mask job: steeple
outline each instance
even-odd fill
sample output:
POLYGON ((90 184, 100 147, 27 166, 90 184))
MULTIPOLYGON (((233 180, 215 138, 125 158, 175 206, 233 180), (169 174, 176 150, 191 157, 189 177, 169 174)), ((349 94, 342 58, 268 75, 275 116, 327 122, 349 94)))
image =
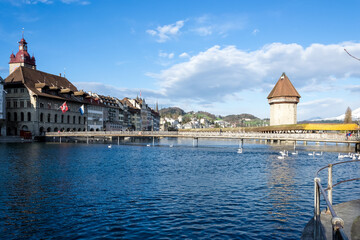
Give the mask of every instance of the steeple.
POLYGON ((10 75, 17 67, 21 66, 28 67, 34 69, 36 69, 36 61, 34 56, 31 57, 28 52, 27 49, 27 43, 25 39, 23 38, 18 42, 19 44, 19 50, 15 56, 12 52, 11 56, 10 54, 9 71, 10 75))

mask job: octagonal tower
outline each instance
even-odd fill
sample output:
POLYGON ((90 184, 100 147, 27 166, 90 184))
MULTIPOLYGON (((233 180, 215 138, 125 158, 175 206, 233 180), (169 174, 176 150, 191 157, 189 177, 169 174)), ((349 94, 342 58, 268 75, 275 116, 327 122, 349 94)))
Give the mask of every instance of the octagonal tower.
POLYGON ((268 96, 268 102, 270 105, 270 125, 296 124, 297 122, 297 105, 301 96, 299 94, 288 78, 285 73, 283 73, 274 87, 268 96))

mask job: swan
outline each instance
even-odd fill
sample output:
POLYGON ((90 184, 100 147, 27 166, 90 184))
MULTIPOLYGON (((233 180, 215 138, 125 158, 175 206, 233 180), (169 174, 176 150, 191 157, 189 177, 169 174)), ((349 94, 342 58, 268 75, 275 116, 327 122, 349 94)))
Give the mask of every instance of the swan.
POLYGON ((111 144, 109 145, 108 146, 109 149, 113 147, 112 146, 111 144))
POLYGON ((314 156, 315 154, 315 152, 311 153, 308 153, 309 156, 314 156))
POLYGON ((316 156, 322 156, 323 154, 323 152, 319 153, 315 153, 316 156))
POLYGON ((298 151, 294 152, 290 153, 293 155, 298 155, 298 151))
POLYGON ((242 148, 239 148, 237 151, 237 153, 242 153, 242 148))

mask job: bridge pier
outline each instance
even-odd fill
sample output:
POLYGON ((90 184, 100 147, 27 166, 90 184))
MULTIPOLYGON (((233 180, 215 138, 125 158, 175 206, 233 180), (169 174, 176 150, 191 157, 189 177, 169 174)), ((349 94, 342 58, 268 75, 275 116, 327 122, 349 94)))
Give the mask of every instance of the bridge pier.
POLYGON ((356 143, 355 146, 355 152, 359 152, 360 150, 360 143, 356 143))
POLYGON ((198 147, 198 138, 193 138, 193 147, 198 147), (196 141, 196 145, 195 143, 196 141))

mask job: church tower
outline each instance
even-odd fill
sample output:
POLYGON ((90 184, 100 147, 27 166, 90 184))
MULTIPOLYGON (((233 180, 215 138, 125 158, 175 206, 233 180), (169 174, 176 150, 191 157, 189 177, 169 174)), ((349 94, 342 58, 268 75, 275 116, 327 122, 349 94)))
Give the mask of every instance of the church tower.
POLYGON ((15 56, 13 53, 12 53, 10 57, 9 68, 9 74, 11 74, 17 67, 22 66, 34 69, 36 69, 35 58, 33 55, 31 58, 27 50, 27 43, 23 37, 19 42, 19 50, 15 56))
POLYGON ((268 102, 270 105, 270 126, 276 125, 291 124, 297 124, 297 105, 301 96, 299 94, 288 78, 284 72, 268 96, 268 102))

